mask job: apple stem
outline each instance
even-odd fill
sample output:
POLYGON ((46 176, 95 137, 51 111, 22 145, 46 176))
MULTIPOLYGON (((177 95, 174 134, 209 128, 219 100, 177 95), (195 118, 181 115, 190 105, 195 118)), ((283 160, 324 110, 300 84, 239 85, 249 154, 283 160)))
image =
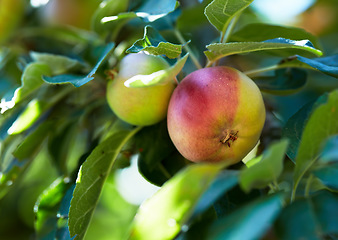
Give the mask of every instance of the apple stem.
POLYGON ((229 148, 230 146, 231 148, 231 143, 233 143, 236 139, 237 141, 238 135, 237 137, 238 131, 229 130, 231 131, 226 130, 225 132, 225 136, 221 138, 220 142, 224 144, 227 144, 229 148))
POLYGON ((189 54, 190 57, 197 69, 202 69, 202 67, 199 62, 198 59, 192 50, 188 45, 184 38, 180 32, 179 30, 175 29, 174 32, 176 36, 181 43, 182 45, 183 43, 184 47, 189 54))

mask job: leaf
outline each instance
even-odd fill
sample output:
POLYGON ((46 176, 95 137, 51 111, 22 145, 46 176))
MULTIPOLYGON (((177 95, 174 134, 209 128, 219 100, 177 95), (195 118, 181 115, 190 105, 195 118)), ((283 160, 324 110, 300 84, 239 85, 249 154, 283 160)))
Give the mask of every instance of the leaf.
POLYGON ((131 233, 130 240, 147 240, 170 239, 174 238, 178 233, 183 225, 188 219, 191 214, 194 207, 197 204, 198 200, 214 179, 219 171, 224 167, 224 164, 196 164, 188 167, 181 171, 163 185, 163 187, 154 195, 143 204, 141 206, 135 218, 131 233))
POLYGON ((275 38, 277 39, 272 39, 260 42, 242 42, 220 43, 216 43, 208 45, 207 44, 207 48, 211 51, 205 51, 205 54, 210 61, 215 61, 226 56, 237 54, 249 53, 251 52, 273 50, 292 50, 293 54, 302 53, 309 53, 313 55, 319 56, 323 55, 321 51, 313 47, 312 43, 308 40, 301 40, 297 41, 288 39, 280 38, 275 38))
POLYGON ((333 194, 326 191, 322 191, 317 194, 307 199, 301 199, 297 200, 285 208, 279 217, 276 222, 276 231, 278 239, 285 240, 290 240, 307 239, 311 240, 324 239, 326 235, 338 233, 338 222, 336 216, 338 216, 338 198, 337 194, 333 194))
POLYGON ((70 83, 76 87, 79 87, 85 84, 94 79, 94 75, 98 69, 107 58, 112 51, 114 47, 115 43, 110 43, 105 46, 105 47, 102 52, 100 57, 99 57, 98 61, 89 74, 85 76, 77 75, 68 75, 70 74, 62 75, 58 75, 53 77, 43 76, 43 80, 48 83, 51 84, 59 84, 70 83))
POLYGON ((133 88, 142 87, 147 87, 155 85, 164 84, 173 80, 176 76, 182 69, 188 57, 187 53, 183 58, 179 59, 174 65, 164 70, 161 70, 148 75, 138 75, 134 76, 127 80, 124 83, 126 87, 135 87, 133 88))
POLYGON ((56 234, 58 217, 57 218, 57 213, 60 207, 62 199, 63 199, 66 192, 69 188, 71 184, 67 180, 62 177, 60 177, 51 184, 40 196, 34 207, 34 212, 36 216, 34 226, 37 233, 39 239, 43 239, 50 235, 50 238, 56 234))
POLYGON ((146 26, 145 29, 144 36, 143 38, 136 41, 132 46, 133 47, 128 48, 126 52, 129 53, 137 53, 141 51, 145 51, 153 55, 164 55, 172 59, 179 57, 182 52, 182 45, 174 44, 168 42, 161 36, 159 32, 150 26, 146 26))
POLYGON ((221 32, 225 32, 227 27, 235 16, 246 8, 254 1, 252 0, 213 0, 205 9, 204 13, 207 18, 212 25, 218 30, 221 32))
POLYGON ((239 179, 239 183, 241 187, 245 192, 249 192, 253 188, 264 188, 270 183, 277 180, 283 170, 283 162, 288 144, 288 141, 285 139, 271 145, 263 154, 262 158, 259 162, 248 168, 244 168, 240 173, 239 179))
POLYGON ((307 75, 305 71, 298 69, 279 69, 275 71, 275 76, 259 77, 253 79, 260 89, 262 91, 273 94, 280 95, 292 94, 298 91, 304 87, 307 79, 307 75))
POLYGON ((254 23, 252 24, 247 24, 242 28, 232 34, 230 38, 231 41, 242 42, 256 42, 263 41, 269 39, 279 38, 279 37, 287 39, 299 40, 308 39, 312 43, 313 43, 316 48, 319 48, 318 40, 315 36, 301 28, 286 26, 273 25, 265 23, 254 23))
POLYGON ((338 163, 335 163, 327 166, 323 166, 315 169, 313 172, 314 175, 321 180, 322 183, 330 189, 334 191, 338 191, 338 177, 337 179, 338 173, 338 163))
POLYGON ((33 62, 26 67, 22 75, 21 80, 21 86, 15 90, 13 98, 9 101, 5 101, 3 98, 0 103, 1 113, 3 113, 9 109, 13 108, 15 105, 27 97, 35 91, 44 83, 42 80, 42 75, 49 75, 51 74, 51 70, 48 65, 44 63, 34 62, 33 62))
POLYGON ((329 137, 338 133, 338 112, 337 108, 338 104, 338 90, 334 90, 329 94, 327 103, 323 104, 316 109, 310 117, 305 127, 300 143, 298 153, 296 159, 296 164, 294 172, 294 191, 296 191, 297 186, 300 180, 307 170, 316 162, 319 157, 321 148, 324 143, 329 137))
POLYGON ((75 240, 83 239, 89 224, 91 218, 98 201, 104 182, 105 182, 114 162, 122 147, 140 128, 137 128, 132 131, 122 130, 112 135, 97 146, 88 157, 82 166, 79 172, 73 196, 69 213, 69 228, 71 236, 76 236, 75 240))
POLYGON ((329 138, 324 147, 322 151, 321 158, 320 156, 319 163, 321 164, 334 163, 338 162, 338 135, 332 136, 334 137, 329 138))
POLYGON ((238 172, 229 170, 226 170, 221 172, 213 182, 210 187, 206 190, 199 200, 195 208, 194 207, 194 212, 192 217, 194 217, 202 213, 208 209, 210 207, 223 195, 229 190, 235 186, 238 182, 238 172))
POLYGON ((31 52, 30 51, 30 55, 32 59, 36 62, 41 62, 47 64, 50 68, 52 72, 52 75, 56 75, 64 73, 68 71, 82 66, 82 68, 84 64, 79 61, 65 56, 47 53, 31 52))
POLYGON ((106 29, 107 31, 109 29, 105 26, 109 26, 109 24, 104 25, 101 21, 104 17, 113 15, 117 15, 118 13, 126 11, 128 7, 129 1, 128 1, 107 0, 102 3, 99 6, 96 10, 92 17, 91 22, 91 28, 95 31, 99 33, 103 33, 106 29))
POLYGON ((309 103, 305 105, 297 112, 291 117, 288 120, 285 125, 283 129, 282 136, 288 138, 290 143, 288 147, 287 154, 290 159, 294 162, 296 157, 304 128, 310 116, 317 107, 327 102, 328 94, 324 94, 315 101, 309 103))
POLYGON ((30 158, 35 155, 38 151, 42 144, 44 139, 47 137, 55 122, 51 121, 46 121, 42 123, 35 129, 35 130, 24 139, 22 143, 19 144, 13 153, 14 156, 19 160, 24 160, 30 158))
POLYGON ((183 157, 179 154, 177 154, 177 151, 170 138, 168 133, 166 119, 158 124, 151 126, 143 128, 135 137, 135 144, 139 151, 140 151, 138 159, 138 167, 139 171, 145 179, 154 184, 160 186, 169 179, 179 170, 185 166, 185 162, 183 157))
POLYGON ((338 54, 334 55, 320 58, 311 59, 300 56, 297 56, 297 60, 298 60, 306 64, 319 71, 329 75, 336 78, 338 77, 338 54))
POLYGON ((104 17, 100 22, 104 23, 126 19, 130 19, 138 17, 142 18, 144 21, 149 22, 153 22, 165 16, 171 12, 174 11, 178 4, 179 3, 175 0, 160 0, 162 1, 154 0, 149 0, 144 2, 141 6, 133 11, 129 12, 121 13, 115 16, 104 17))
POLYGON ((207 239, 214 240, 223 240, 242 239, 251 240, 260 239, 263 235, 273 223, 282 209, 282 196, 277 194, 261 198, 220 219, 212 224, 209 229, 209 234, 207 239))

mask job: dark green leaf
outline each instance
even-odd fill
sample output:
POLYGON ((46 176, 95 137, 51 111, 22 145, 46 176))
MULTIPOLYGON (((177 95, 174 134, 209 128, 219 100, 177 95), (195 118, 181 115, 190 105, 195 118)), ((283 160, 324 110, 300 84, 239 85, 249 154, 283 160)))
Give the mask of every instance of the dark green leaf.
POLYGON ((297 59, 302 62, 316 69, 321 72, 325 73, 329 75, 337 78, 338 76, 338 54, 335 55, 312 59, 306 58, 301 56, 297 56, 297 59))
POLYGON ((43 80, 48 83, 51 84, 59 84, 70 83, 76 87, 79 87, 85 84, 94 79, 94 75, 98 69, 102 64, 108 57, 112 51, 114 47, 115 43, 109 43, 104 49, 96 64, 89 74, 85 76, 77 75, 60 75, 52 77, 43 76, 43 80))
POLYGON ((148 86, 164 84, 168 82, 174 82, 175 77, 177 76, 182 69, 188 57, 187 53, 183 58, 179 59, 174 65, 166 69, 158 71, 148 75, 136 75, 125 81, 125 86, 133 88, 144 87, 148 87, 148 86))
POLYGON ((275 219, 281 211, 282 207, 282 195, 272 195, 260 199, 245 206, 223 218, 220 219, 211 225, 209 231, 208 239, 213 240, 225 240, 242 239, 251 240, 260 239, 272 225, 275 219))
POLYGON ((226 171, 222 171, 212 183, 211 185, 201 197, 198 202, 195 208, 194 207, 194 212, 192 217, 196 216, 202 213, 208 209, 210 207, 223 195, 229 190, 235 186, 238 182, 238 172, 234 171, 224 170, 226 171))
POLYGON ((301 28, 286 26, 273 25, 264 23, 254 23, 252 24, 248 24, 239 30, 232 34, 231 38, 229 39, 238 42, 254 42, 263 41, 269 39, 279 38, 279 37, 288 39, 299 40, 307 39, 314 44, 317 49, 319 46, 318 40, 315 36, 301 28))
POLYGON ((293 240, 306 239, 313 240, 326 239, 325 236, 331 234, 338 234, 338 223, 337 219, 338 213, 338 198, 336 194, 323 191, 318 194, 307 199, 303 199, 297 200, 285 208, 276 222, 276 230, 278 239, 285 240, 293 240))
POLYGON ((245 192, 249 191, 253 188, 263 188, 274 181, 276 181, 282 172, 283 168, 283 162, 288 144, 288 140, 281 140, 281 141, 270 146, 263 154, 262 158, 259 162, 248 168, 245 168, 241 171, 239 181, 240 185, 245 192))
POLYGON ((294 179, 295 183, 294 190, 295 191, 300 180, 307 170, 317 161, 320 154, 320 150, 325 142, 329 137, 338 133, 338 113, 337 109, 338 103, 338 89, 330 93, 328 97, 328 102, 318 107, 313 113, 310 117, 305 127, 300 143, 298 153, 296 159, 296 165, 294 173, 294 179))
POLYGON ((165 55, 169 58, 175 58, 179 57, 182 52, 182 45, 174 44, 167 42, 159 33, 159 32, 150 26, 146 26, 145 29, 144 36, 143 38, 136 41, 133 45, 133 46, 128 49, 127 50, 128 53, 137 53, 141 51, 145 51, 153 55, 165 55))
POLYGON ((166 121, 162 121, 162 122, 153 126, 146 127, 136 135, 136 140, 135 144, 140 152, 138 162, 138 166, 139 170, 143 177, 152 183, 156 185, 160 186, 174 175, 180 169, 185 166, 185 162, 181 155, 177 153, 176 149, 173 144, 170 138, 168 133, 166 121))
POLYGON ((74 191, 69 214, 69 229, 72 237, 76 235, 76 239, 83 239, 93 213, 98 201, 104 182, 105 182, 117 156, 124 145, 140 128, 137 128, 131 131, 122 130, 112 135, 106 139, 95 148, 86 160, 79 171, 75 190, 74 191))
POLYGON ((293 54, 302 53, 309 53, 316 56, 321 56, 322 52, 318 49, 314 48, 311 42, 307 40, 301 40, 297 41, 288 39, 280 38, 273 39, 260 42, 240 42, 222 43, 218 43, 207 45, 208 51, 204 52, 210 61, 215 61, 223 57, 236 54, 240 54, 259 51, 276 50, 290 50, 293 54))
POLYGON ((164 184, 162 188, 152 197, 149 199, 140 207, 135 219, 130 238, 130 240, 147 240, 170 239, 174 238, 179 232, 184 223, 187 221, 195 205, 197 204, 198 200, 224 166, 224 164, 220 165, 214 164, 200 164, 196 165, 192 165, 180 172, 164 184))
POLYGON ((48 236, 55 236, 56 231, 58 227, 57 226, 58 216, 57 218, 57 213, 60 207, 61 202, 66 192, 69 188, 71 184, 65 179, 61 177, 54 181, 40 196, 36 204, 35 203, 34 211, 36 216, 35 223, 35 229, 39 238, 44 239, 48 236))
POLYGON ((300 143, 303 130, 310 116, 316 108, 322 104, 326 103, 328 95, 324 94, 316 101, 315 102, 311 102, 305 105, 288 120, 283 129, 283 136, 289 139, 290 143, 287 152, 288 157, 294 162, 297 154, 299 145, 300 143))
POLYGON ((291 69, 279 69, 275 71, 275 76, 262 77, 254 78, 253 79, 260 89, 261 90, 273 94, 291 94, 297 92, 305 86, 307 78, 307 75, 305 71, 298 69, 293 68, 291 69))
POLYGON ((330 189, 335 190, 333 191, 338 191, 338 177, 337 179, 338 173, 338 163, 337 163, 326 166, 320 167, 317 169, 313 171, 313 174, 320 179, 322 183, 330 189))
POLYGON ((253 1, 254 0, 213 0, 205 9, 205 14, 211 24, 219 31, 224 33, 230 22, 236 15, 237 14, 242 11, 250 5, 253 1))

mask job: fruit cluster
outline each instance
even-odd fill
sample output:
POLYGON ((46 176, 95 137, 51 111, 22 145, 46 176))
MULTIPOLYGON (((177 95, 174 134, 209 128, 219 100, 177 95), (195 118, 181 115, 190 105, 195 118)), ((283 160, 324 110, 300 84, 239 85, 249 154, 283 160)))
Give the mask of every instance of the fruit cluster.
POLYGON ((107 100, 114 113, 120 118, 130 124, 144 126, 155 124, 167 117, 167 124, 170 137, 179 152, 187 159, 194 162, 216 162, 225 161, 230 164, 239 163, 254 147, 258 141, 265 122, 265 108, 261 92, 253 81, 243 73, 233 68, 222 66, 204 68, 193 72, 188 75, 176 86, 174 79, 167 83, 134 88, 126 86, 126 81, 132 77, 146 75, 168 68, 169 64, 161 57, 140 53, 136 54, 129 54, 121 61, 119 72, 115 78, 108 83, 107 90, 107 100))

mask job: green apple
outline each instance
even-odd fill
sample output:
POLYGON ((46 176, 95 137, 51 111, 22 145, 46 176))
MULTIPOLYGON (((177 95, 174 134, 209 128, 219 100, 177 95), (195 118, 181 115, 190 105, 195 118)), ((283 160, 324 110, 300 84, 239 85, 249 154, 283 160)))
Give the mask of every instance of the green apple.
POLYGON ((125 82, 129 79, 137 75, 148 75, 161 70, 167 69, 169 65, 163 58, 143 53, 139 53, 135 54, 129 54, 123 58, 120 64, 119 72, 115 78, 107 84, 107 100, 114 113, 121 119, 133 125, 145 126, 157 123, 166 117, 168 105, 171 95, 176 85, 175 84, 174 80, 161 84, 144 87, 134 88, 125 86, 125 82))
POLYGON ((221 66, 201 69, 194 72, 185 77, 177 87, 173 93, 169 104, 167 121, 169 134, 174 144, 180 153, 186 158, 194 162, 215 162, 226 161, 230 164, 236 163, 242 160, 258 142, 265 120, 265 108, 261 93, 257 86, 248 76, 233 68, 221 66))

